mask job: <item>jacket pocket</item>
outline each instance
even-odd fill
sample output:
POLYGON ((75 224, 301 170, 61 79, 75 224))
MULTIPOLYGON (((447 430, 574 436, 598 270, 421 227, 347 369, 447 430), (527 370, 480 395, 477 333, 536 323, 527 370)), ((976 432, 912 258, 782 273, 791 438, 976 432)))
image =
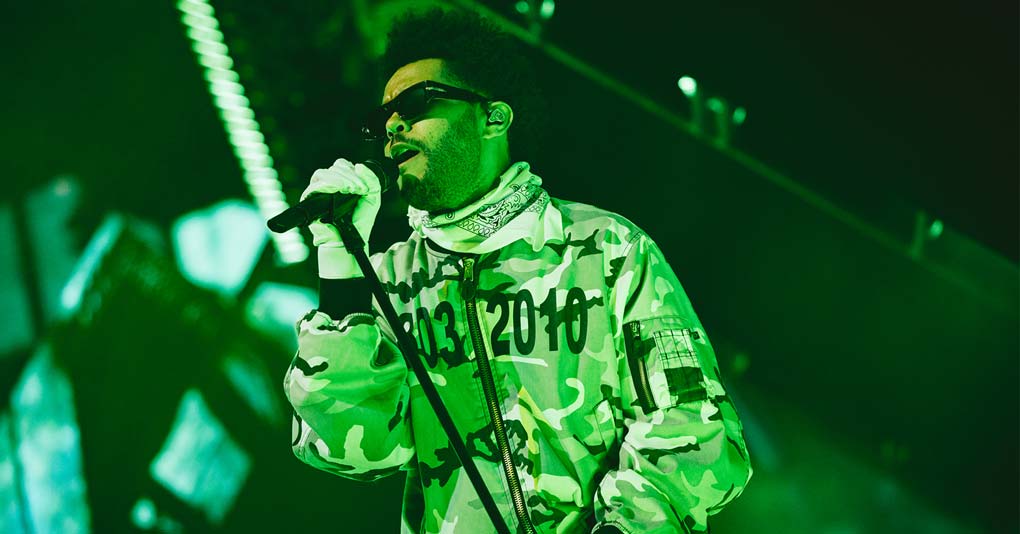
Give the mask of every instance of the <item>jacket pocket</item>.
POLYGON ((625 346, 637 400, 646 413, 662 408, 672 407, 682 403, 708 399, 707 379, 703 371, 699 351, 708 343, 701 329, 684 327, 682 317, 668 316, 624 323, 625 346))

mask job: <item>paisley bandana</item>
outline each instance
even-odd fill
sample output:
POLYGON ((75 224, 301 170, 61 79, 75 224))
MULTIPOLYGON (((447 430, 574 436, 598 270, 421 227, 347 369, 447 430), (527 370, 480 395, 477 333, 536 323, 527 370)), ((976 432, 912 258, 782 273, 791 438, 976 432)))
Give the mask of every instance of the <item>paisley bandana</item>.
POLYGON ((550 196, 541 186, 541 178, 531 173, 529 163, 519 162, 512 165, 501 175, 497 187, 473 203, 459 210, 435 216, 412 207, 408 209, 409 225, 420 235, 449 250, 457 252, 479 254, 493 251, 523 237, 538 250, 557 226, 549 224, 560 220, 559 211, 550 206, 550 196))

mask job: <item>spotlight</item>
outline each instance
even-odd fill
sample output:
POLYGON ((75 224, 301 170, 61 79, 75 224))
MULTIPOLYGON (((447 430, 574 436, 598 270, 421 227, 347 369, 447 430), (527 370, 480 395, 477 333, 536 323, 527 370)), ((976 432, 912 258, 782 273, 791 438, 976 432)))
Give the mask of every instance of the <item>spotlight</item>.
MULTIPOLYGON (((204 75, 209 84, 209 89, 242 169, 250 191, 263 217, 267 220, 288 208, 269 150, 239 78, 230 55, 213 8, 207 0, 178 0, 177 6, 200 65, 204 67, 204 75)), ((299 263, 308 257, 309 250, 299 232, 295 229, 284 233, 272 235, 280 260, 285 264, 299 263)))
POLYGON ((694 97, 697 93, 697 83, 695 79, 689 76, 682 76, 678 81, 678 86, 684 94, 688 97, 694 97))

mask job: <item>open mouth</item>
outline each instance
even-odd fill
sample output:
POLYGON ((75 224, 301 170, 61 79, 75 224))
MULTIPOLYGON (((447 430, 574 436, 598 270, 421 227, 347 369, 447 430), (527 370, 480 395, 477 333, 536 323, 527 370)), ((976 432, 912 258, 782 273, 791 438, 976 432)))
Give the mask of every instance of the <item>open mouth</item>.
POLYGON ((393 158, 398 165, 402 164, 419 154, 419 151, 411 149, 402 152, 393 158))

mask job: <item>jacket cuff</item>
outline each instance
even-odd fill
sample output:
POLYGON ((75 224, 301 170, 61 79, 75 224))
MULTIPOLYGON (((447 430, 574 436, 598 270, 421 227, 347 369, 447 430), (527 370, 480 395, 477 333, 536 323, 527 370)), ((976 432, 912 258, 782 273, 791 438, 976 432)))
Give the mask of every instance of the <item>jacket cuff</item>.
POLYGON ((341 319, 352 313, 372 313, 372 298, 371 289, 367 281, 363 278, 339 279, 333 279, 319 278, 319 310, 336 319, 341 319))

